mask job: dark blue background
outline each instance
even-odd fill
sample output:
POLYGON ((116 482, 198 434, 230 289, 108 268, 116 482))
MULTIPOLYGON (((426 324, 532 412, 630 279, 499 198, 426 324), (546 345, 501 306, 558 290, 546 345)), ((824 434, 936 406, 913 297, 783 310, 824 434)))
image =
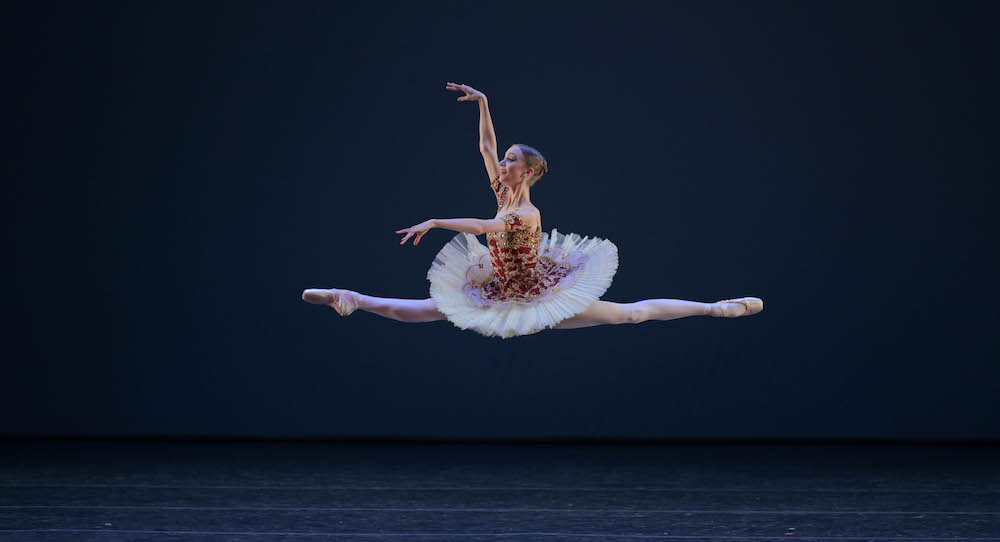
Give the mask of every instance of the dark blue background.
POLYGON ((996 15, 989 3, 836 2, 528 4, 460 2, 362 7, 334 2, 180 2, 45 6, 25 2, 4 6, 8 136, 5 228, 9 317, 0 431, 4 435, 150 435, 486 437, 812 437, 947 438, 1000 436, 996 350, 996 15), (478 151, 477 107, 443 88, 446 81, 464 82, 488 94, 500 146, 526 142, 545 153, 552 171, 531 191, 546 228, 611 239, 620 249, 620 269, 603 299, 624 302, 654 297, 709 301, 752 294, 765 299, 764 313, 737 319, 698 318, 547 332, 503 341, 460 330, 447 321, 409 325, 359 311, 348 318, 299 300, 304 287, 341 287, 385 297, 428 298, 427 268, 453 232, 434 230, 415 247, 393 232, 432 217, 493 217, 496 205, 478 151))

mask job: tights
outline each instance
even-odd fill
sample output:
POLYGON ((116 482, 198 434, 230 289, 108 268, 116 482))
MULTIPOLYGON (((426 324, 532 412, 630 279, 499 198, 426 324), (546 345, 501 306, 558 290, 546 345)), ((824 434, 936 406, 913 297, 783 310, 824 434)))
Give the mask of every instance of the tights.
MULTIPOLYGON (((674 299, 648 299, 629 303, 618 303, 601 300, 595 301, 583 312, 560 322, 554 329, 570 329, 609 324, 639 323, 651 320, 669 320, 691 316, 709 315, 712 304, 674 299)), ((421 299, 405 299, 376 297, 361 294, 358 309, 374 313, 387 318, 410 323, 430 322, 446 319, 445 315, 438 310, 433 298, 421 299)))

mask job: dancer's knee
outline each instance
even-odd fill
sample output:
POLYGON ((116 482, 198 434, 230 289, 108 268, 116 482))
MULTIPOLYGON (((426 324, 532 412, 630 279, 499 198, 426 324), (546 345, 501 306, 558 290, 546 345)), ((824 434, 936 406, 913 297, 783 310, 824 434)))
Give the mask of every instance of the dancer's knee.
POLYGON ((559 322, 553 329, 571 329, 602 325, 615 325, 633 322, 633 304, 623 303, 616 303, 602 300, 598 300, 592 304, 584 312, 559 322))
POLYGON ((633 323, 635 316, 636 303, 620 303, 598 300, 589 308, 585 315, 600 323, 615 325, 629 323, 633 323))
POLYGON ((650 319, 650 309, 640 302, 635 302, 633 303, 623 304, 623 310, 625 314, 624 319, 624 323, 636 324, 644 322, 650 319))

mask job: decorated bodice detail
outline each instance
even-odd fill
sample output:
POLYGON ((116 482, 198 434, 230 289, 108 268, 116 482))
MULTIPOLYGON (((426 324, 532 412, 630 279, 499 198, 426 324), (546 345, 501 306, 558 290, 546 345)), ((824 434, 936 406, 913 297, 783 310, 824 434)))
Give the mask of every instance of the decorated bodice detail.
MULTIPOLYGON (((482 286, 482 297, 494 301, 531 301, 556 284, 574 269, 570 266, 547 256, 539 257, 539 246, 541 239, 541 228, 527 225, 517 212, 511 211, 501 216, 505 224, 505 230, 501 232, 490 232, 486 234, 492 272, 482 286)), ((491 180, 491 186, 496 196, 499 213, 510 190, 500 183, 498 177, 491 180)))

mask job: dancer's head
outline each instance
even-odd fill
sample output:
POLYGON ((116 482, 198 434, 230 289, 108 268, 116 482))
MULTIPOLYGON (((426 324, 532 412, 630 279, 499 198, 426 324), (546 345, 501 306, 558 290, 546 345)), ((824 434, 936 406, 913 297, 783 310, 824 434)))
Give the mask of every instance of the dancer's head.
POLYGON ((525 181, 529 188, 548 171, 547 161, 535 148, 522 144, 514 144, 508 149, 504 158, 500 161, 501 177, 511 179, 513 185, 525 181))

